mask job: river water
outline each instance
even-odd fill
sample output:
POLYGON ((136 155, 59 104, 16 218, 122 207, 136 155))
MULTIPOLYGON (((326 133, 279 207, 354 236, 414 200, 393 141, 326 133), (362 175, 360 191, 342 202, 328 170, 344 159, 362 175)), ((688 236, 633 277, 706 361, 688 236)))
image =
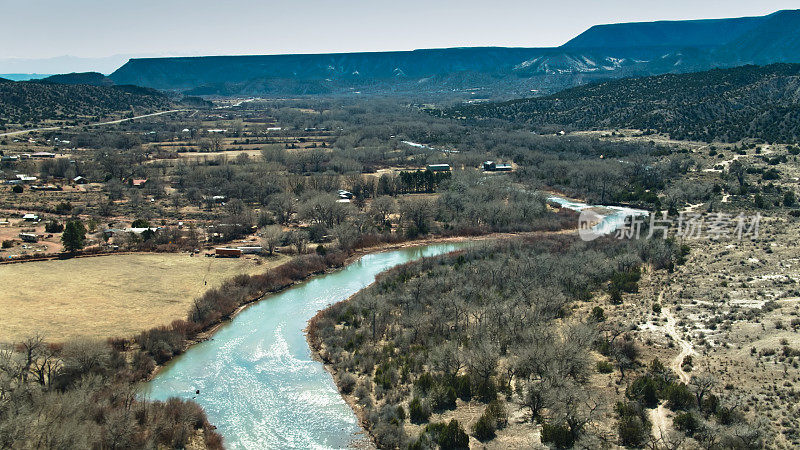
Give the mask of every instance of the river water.
POLYGON ((205 409, 210 422, 218 427, 227 448, 237 449, 292 448, 345 448, 350 446, 361 430, 353 412, 340 396, 332 379, 321 363, 313 360, 303 332, 310 318, 329 305, 343 300, 372 283, 377 274, 392 267, 423 257, 446 253, 468 245, 448 243, 372 254, 365 256, 341 270, 320 276, 254 303, 217 331, 212 339, 195 345, 164 367, 153 380, 145 385, 143 394, 154 400, 165 400, 170 397, 193 399, 205 409))
POLYGON ((558 204, 562 207, 582 213, 578 224, 580 227, 579 233, 582 237, 593 238, 610 234, 625 226, 627 220, 633 217, 647 217, 649 212, 644 210, 618 206, 602 206, 590 205, 585 203, 567 199, 557 196, 549 196, 547 200, 558 204))

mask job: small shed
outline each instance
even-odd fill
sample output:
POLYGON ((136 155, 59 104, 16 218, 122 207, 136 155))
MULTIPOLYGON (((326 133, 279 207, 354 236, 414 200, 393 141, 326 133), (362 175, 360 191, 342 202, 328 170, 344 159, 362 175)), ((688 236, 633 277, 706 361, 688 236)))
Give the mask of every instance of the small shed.
POLYGON ((22 182, 33 182, 37 180, 38 178, 34 176, 29 176, 25 174, 18 174, 17 173, 16 178, 22 182))
POLYGON ((485 161, 483 164, 483 170, 489 172, 496 172, 494 171, 505 172, 512 171, 512 167, 511 164, 500 164, 493 161, 485 161))
POLYGON ((125 234, 126 233, 133 233, 139 235, 143 234, 144 232, 149 231, 154 233, 160 230, 160 228, 158 227, 129 227, 124 229, 125 234))
POLYGON ((426 168, 432 172, 442 172, 451 171, 451 168, 449 164, 433 164, 426 166, 428 167, 426 168))
POLYGON ((36 234, 32 233, 19 233, 19 236, 22 241, 32 243, 37 243, 38 241, 38 237, 36 234))
POLYGON ((87 184, 88 182, 88 181, 85 177, 81 176, 78 176, 72 179, 72 181, 76 184, 87 184))
POLYGON ((132 179, 131 182, 131 186, 135 187, 140 188, 145 186, 148 180, 146 179, 132 179))
POLYGON ((103 234, 105 238, 110 238, 116 235, 122 234, 125 233, 125 230, 120 228, 109 228, 103 230, 103 234))
POLYGON ((23 215, 23 220, 26 221, 39 221, 39 216, 36 214, 31 213, 27 213, 23 215))

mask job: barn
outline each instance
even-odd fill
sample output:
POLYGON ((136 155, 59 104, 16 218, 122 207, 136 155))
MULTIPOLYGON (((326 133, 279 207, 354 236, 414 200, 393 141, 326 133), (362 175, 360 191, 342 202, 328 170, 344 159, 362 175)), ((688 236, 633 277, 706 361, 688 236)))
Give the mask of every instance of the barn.
POLYGON ((428 167, 426 168, 432 172, 447 172, 451 171, 451 168, 449 164, 433 164, 426 166, 428 167))
POLYGON ((215 257, 224 257, 237 258, 242 256, 243 252, 240 248, 219 247, 215 249, 215 257))

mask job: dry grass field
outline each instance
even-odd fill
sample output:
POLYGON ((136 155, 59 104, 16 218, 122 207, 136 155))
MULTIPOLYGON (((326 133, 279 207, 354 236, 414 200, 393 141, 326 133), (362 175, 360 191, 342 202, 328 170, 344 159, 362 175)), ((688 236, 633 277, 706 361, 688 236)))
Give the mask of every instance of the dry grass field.
POLYGON ((56 342, 82 336, 104 339, 113 336, 128 337, 139 331, 185 317, 194 298, 209 288, 218 285, 224 280, 240 273, 260 273, 287 260, 288 257, 228 259, 209 258, 184 254, 129 254, 4 265, 0 266, 0 285, 2 289, 0 308, 3 312, 0 342, 14 342, 39 331, 48 341, 56 342))

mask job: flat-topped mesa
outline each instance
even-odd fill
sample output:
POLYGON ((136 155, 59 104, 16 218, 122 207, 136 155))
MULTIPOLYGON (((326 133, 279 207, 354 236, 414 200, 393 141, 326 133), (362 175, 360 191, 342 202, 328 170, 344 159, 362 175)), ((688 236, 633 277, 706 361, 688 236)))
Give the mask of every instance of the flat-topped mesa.
POLYGON ((696 71, 754 63, 800 62, 800 42, 795 31, 800 25, 800 11, 781 11, 767 16, 723 19, 596 25, 560 47, 552 48, 513 48, 491 47, 430 49, 384 52, 154 58, 132 59, 108 77, 118 84, 134 84, 158 89, 182 91, 194 95, 254 95, 265 96, 343 94, 405 94, 412 93, 445 95, 460 92, 476 95, 477 90, 490 96, 530 96, 531 92, 546 93, 602 79, 696 71))

